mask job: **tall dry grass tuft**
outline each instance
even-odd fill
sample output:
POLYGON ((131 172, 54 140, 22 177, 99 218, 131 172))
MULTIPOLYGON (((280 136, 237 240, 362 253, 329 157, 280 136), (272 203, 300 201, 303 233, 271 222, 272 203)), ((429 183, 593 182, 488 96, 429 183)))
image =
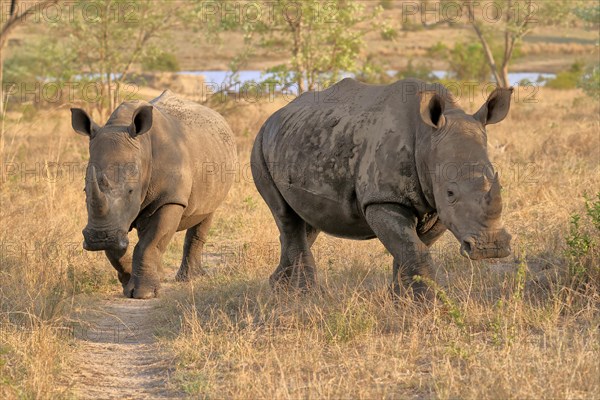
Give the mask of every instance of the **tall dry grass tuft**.
POLYGON ((57 388, 62 366, 70 351, 71 325, 67 317, 73 294, 102 290, 115 280, 101 257, 81 251, 80 229, 85 218, 83 186, 87 143, 73 135, 68 124, 68 112, 54 111, 38 116, 30 121, 7 117, 5 123, 0 199, 0 218, 2 225, 0 236, 0 349, 2 360, 0 364, 0 398, 64 398, 66 394, 57 388))

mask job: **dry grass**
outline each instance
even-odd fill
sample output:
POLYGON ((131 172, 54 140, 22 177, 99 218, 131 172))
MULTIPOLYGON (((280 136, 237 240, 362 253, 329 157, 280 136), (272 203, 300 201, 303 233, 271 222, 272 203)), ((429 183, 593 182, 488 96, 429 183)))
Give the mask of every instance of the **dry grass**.
POLYGON ((106 266, 105 260, 96 254, 84 253, 81 247, 81 230, 86 221, 83 187, 83 168, 86 163, 87 142, 71 133, 66 111, 40 114, 31 122, 9 120, 6 125, 2 167, 2 185, 0 189, 0 219, 2 227, 0 237, 0 398, 64 398, 64 393, 56 385, 70 349, 71 323, 66 319, 73 294, 106 290, 117 282, 116 277, 106 266))
MULTIPOLYGON (((278 261, 278 233, 270 213, 249 178, 249 151, 258 126, 284 102, 230 107, 224 114, 236 132, 241 162, 241 177, 219 212, 207 246, 206 266, 210 274, 182 287, 178 294, 164 299, 171 323, 159 329, 163 346, 177 355, 176 382, 193 396, 225 398, 349 398, 594 398, 600 391, 599 341, 600 297, 597 286, 578 292, 563 284, 566 272, 565 243, 570 214, 583 211, 582 194, 600 188, 600 149, 598 105, 578 91, 554 91, 541 88, 536 103, 516 102, 507 121, 489 128, 490 153, 502 177, 506 202, 504 219, 515 240, 515 259, 469 263, 458 255, 456 241, 448 234, 433 248, 438 270, 435 278, 442 299, 427 307, 403 298, 398 305, 390 301, 391 258, 378 241, 354 242, 321 235, 315 245, 321 290, 304 296, 272 292, 266 281, 278 261)), ((2 247, 0 290, 0 398, 62 398, 67 394, 54 390, 63 377, 61 371, 71 351, 69 334, 64 333, 74 294, 104 292, 119 286, 106 259, 80 251, 80 231, 86 219, 82 187, 88 142, 71 132, 67 110, 56 110, 27 121, 9 121, 5 137, 0 240, 2 247), (42 167, 48 162, 79 166, 73 177, 49 178, 42 167), (8 166, 40 170, 36 177, 6 171, 8 166)), ((168 265, 178 265, 184 234, 178 233, 164 259, 168 265)), ((479 98, 472 105, 462 101, 468 109, 482 104, 479 98)))

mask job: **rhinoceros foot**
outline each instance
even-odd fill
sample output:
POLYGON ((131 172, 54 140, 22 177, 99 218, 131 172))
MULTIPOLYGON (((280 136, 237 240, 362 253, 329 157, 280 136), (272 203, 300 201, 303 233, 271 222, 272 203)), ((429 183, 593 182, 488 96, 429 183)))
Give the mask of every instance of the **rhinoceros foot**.
POLYGON ((129 282, 131 277, 131 273, 129 272, 118 272, 118 278, 124 288, 129 282))
POLYGON ((188 273, 185 273, 181 271, 181 268, 177 273, 175 277, 175 281, 180 282, 187 282, 191 280, 191 278, 188 273))
POLYGON ((123 288, 123 292, 125 297, 138 299, 147 299, 157 297, 159 292, 160 284, 158 277, 146 277, 140 278, 133 276, 129 281, 123 288))
POLYGON ((202 268, 198 267, 191 269, 187 267, 181 266, 176 275, 174 279, 178 282, 188 282, 194 278, 201 276, 207 275, 206 271, 202 268))
POLYGON ((394 302, 398 302, 402 299, 410 301, 415 301, 422 304, 431 303, 435 302, 436 295, 435 291, 430 287, 419 282, 414 282, 411 284, 392 284, 390 287, 390 294, 394 302))
POLYGON ((272 287, 277 290, 282 290, 297 289, 301 291, 307 291, 316 288, 316 277, 315 268, 311 266, 299 265, 282 268, 278 267, 276 271, 271 275, 269 280, 272 287))

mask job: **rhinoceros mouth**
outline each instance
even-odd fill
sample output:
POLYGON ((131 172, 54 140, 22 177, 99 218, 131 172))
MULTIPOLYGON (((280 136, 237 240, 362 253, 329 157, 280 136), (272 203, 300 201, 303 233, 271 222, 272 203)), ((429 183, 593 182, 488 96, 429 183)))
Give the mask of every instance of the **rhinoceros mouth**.
POLYGON ((83 248, 88 251, 100 251, 109 249, 124 250, 128 247, 129 242, 126 233, 122 231, 117 231, 113 234, 109 234, 105 232, 91 230, 86 228, 83 232, 84 239, 83 244, 83 248))
POLYGON ((480 241, 473 237, 469 237, 461 241, 461 245, 460 252, 463 256, 472 260, 477 260, 493 258, 503 258, 508 256, 511 254, 510 241, 510 235, 508 240, 498 241, 480 241))

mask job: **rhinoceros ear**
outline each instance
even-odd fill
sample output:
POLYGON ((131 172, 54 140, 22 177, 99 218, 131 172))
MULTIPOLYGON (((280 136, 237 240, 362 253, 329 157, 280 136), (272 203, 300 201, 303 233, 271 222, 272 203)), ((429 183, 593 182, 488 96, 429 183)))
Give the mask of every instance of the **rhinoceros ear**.
POLYGON ((152 128, 153 120, 153 106, 149 105, 138 107, 134 112, 132 118, 132 122, 129 128, 129 132, 132 137, 136 137, 145 133, 152 128))
POLYGON ((71 108, 72 126, 75 131, 80 134, 91 138, 95 132, 99 127, 89 116, 84 110, 77 108, 71 108))
POLYGON ((486 102, 473 116, 476 120, 480 121, 483 125, 494 124, 503 120, 507 115, 510 108, 511 96, 513 92, 513 87, 508 88, 497 88, 491 93, 486 102))
POLYGON ((443 114, 445 107, 445 101, 439 94, 434 91, 425 91, 421 92, 420 105, 420 114, 424 123, 434 128, 438 129, 445 125, 446 120, 443 114))

